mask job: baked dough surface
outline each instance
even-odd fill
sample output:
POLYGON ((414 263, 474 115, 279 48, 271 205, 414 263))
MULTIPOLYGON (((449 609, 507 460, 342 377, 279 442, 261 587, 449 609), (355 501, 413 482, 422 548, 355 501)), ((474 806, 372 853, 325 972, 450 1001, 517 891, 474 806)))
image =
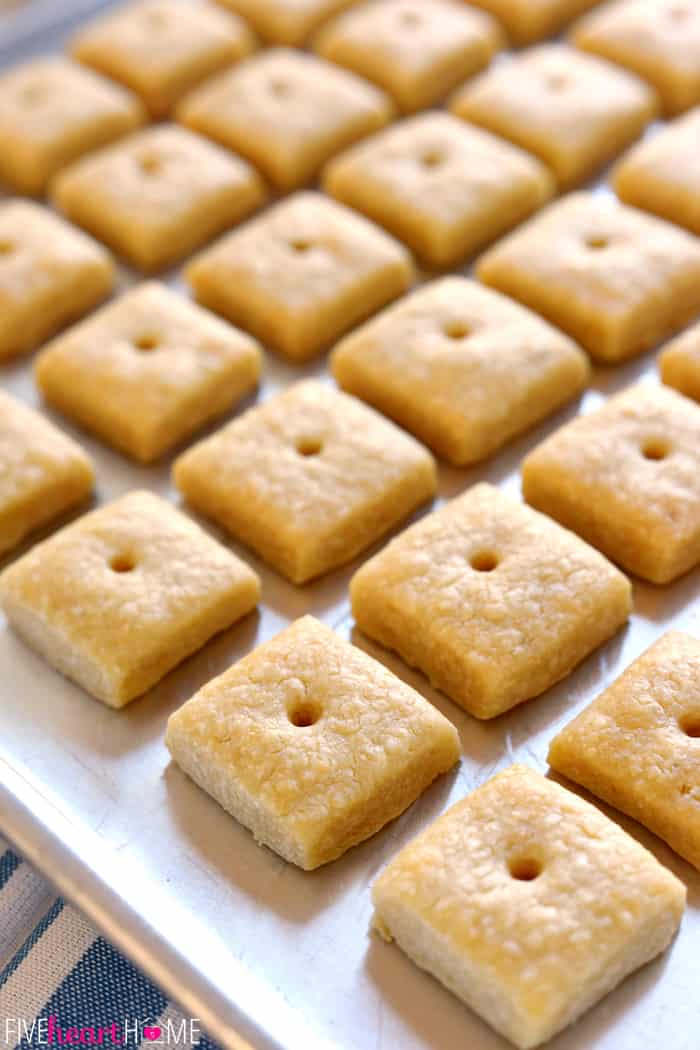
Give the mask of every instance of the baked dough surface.
POLYGON ((254 170, 245 162, 191 131, 176 125, 160 123, 86 157, 65 169, 52 182, 52 200, 68 217, 105 242, 139 269, 146 271, 160 270, 184 258, 209 240, 247 216, 263 201, 266 192, 254 170))
POLYGON ((608 198, 588 193, 576 193, 560 199, 486 253, 477 264, 478 279, 529 306, 573 337, 599 362, 614 364, 638 355, 684 327, 700 311, 700 240, 673 225, 608 198))
POLYGON ((435 976, 521 1050, 537 1047, 580 1017, 628 975, 667 948, 680 923, 687 895, 683 884, 622 829, 587 802, 525 766, 515 765, 488 781, 448 811, 398 854, 373 885, 374 925, 385 938, 394 940, 417 964, 435 976))
POLYGON ((303 44, 314 30, 330 17, 356 2, 356 0, 217 0, 223 6, 244 16, 266 40, 274 43, 296 46, 303 44))
POLYGON ((601 0, 471 0, 471 3, 495 16, 505 27, 510 38, 516 45, 520 46, 533 43, 546 37, 554 35, 563 28, 565 24, 592 7, 601 0))
POLYGON ((436 111, 408 118, 346 152, 327 165, 323 175, 324 189, 334 197, 370 217, 406 243, 428 266, 443 267, 459 262, 527 218, 554 194, 553 180, 542 164, 530 155, 479 128, 467 125, 450 114, 436 111))
POLYGON ((58 170, 87 152, 108 143, 144 123, 146 115, 137 97, 122 87, 62 57, 53 56, 35 59, 13 68, 0 77, 0 178, 19 192, 30 195, 39 195, 45 190, 50 179, 58 170))
POLYGON ((590 370, 586 356, 572 341, 525 308, 476 282, 455 275, 427 284, 344 338, 332 353, 332 372, 341 387, 376 407, 425 442, 440 456, 459 466, 478 462, 579 394, 588 382, 590 370))
POLYGON ((613 185, 618 196, 626 203, 655 214, 700 235, 700 108, 668 125, 650 139, 642 141, 623 158, 613 173, 613 185))
POLYGON ((108 253, 90 238, 39 205, 17 199, 0 202, 0 360, 30 351, 68 323, 80 317, 110 294, 115 280, 114 266, 108 253))
POLYGON ((256 43, 246 23, 233 13, 223 11, 212 3, 195 1, 183 4, 180 0, 135 0, 96 20, 80 30, 71 43, 72 54, 80 61, 121 82, 140 95, 155 120, 166 117, 185 93, 207 77, 250 53, 256 43))
POLYGON ((303 381, 247 412, 179 457, 174 469, 175 482, 192 505, 216 520, 294 583, 303 583, 352 559, 434 495, 436 487, 435 463, 425 447, 356 399, 315 380, 303 381))
POLYGON ((280 48, 264 52, 214 79, 189 96, 178 109, 178 119, 188 126, 246 157, 279 189, 292 190, 310 182, 331 156, 386 124, 393 114, 393 105, 382 91, 351 73, 311 54, 280 48))
POLYGON ((41 354, 35 366, 35 379, 47 401, 71 418, 133 458, 146 463, 154 461, 205 424, 227 411, 257 386, 261 368, 261 352, 254 340, 157 282, 142 283, 54 341, 41 354))
POLYGON ((169 719, 166 742, 175 760, 198 784, 253 833, 258 842, 268 846, 290 862, 308 870, 332 861, 397 817, 440 775, 455 765, 460 753, 458 734, 452 724, 428 702, 372 658, 341 639, 309 615, 259 647, 205 687, 169 719))
POLYGON ((403 293, 413 282, 415 274, 410 255, 399 243, 360 215, 316 192, 300 192, 272 207, 201 254, 187 267, 186 276, 199 302, 249 331, 273 350, 295 362, 306 361, 328 347, 345 332, 403 293))
POLYGON ((115 502, 97 509, 34 548, 0 575, 0 603, 12 627, 54 667, 110 707, 122 707, 146 691, 184 659, 256 606, 260 591, 259 578, 243 562, 168 503, 148 492, 133 492, 115 502))
POLYGON ((646 126, 658 113, 658 103, 654 91, 635 76, 604 61, 559 44, 545 44, 503 61, 465 86, 451 103, 456 114, 508 139, 537 156, 551 168, 561 188, 570 188, 590 178, 623 149, 638 138, 646 126))
POLYGON ((609 399, 600 409, 575 419, 557 431, 532 451, 523 463, 523 493, 528 503, 570 528, 630 572, 658 584, 667 584, 700 562, 700 406, 671 389, 642 382, 609 399))
POLYGON ((422 0, 380 0, 373 4, 361 4, 333 21, 319 32, 314 44, 318 53, 368 79, 389 93, 400 108, 407 112, 415 111, 435 104, 460 83, 485 67, 504 42, 498 24, 486 14, 451 0, 430 0, 429 5, 422 0))
POLYGON ((356 572, 350 587, 353 614, 360 629, 425 673, 434 685, 477 718, 492 718, 551 687, 621 627, 631 612, 630 582, 602 556, 565 529, 484 482, 473 487, 403 532, 356 572))
POLYGON ((617 0, 595 10, 572 30, 572 41, 579 47, 598 54, 645 77, 657 90, 668 114, 674 115, 700 103, 700 8, 694 0, 617 0))
POLYGON ((662 636, 605 691, 551 741, 548 759, 554 768, 655 832, 690 863, 700 870, 700 698, 697 686, 700 681, 700 640, 679 632, 670 632, 662 636))
POLYGON ((0 555, 11 549, 30 533, 85 500, 93 488, 94 470, 90 460, 80 447, 46 419, 0 390, 0 555))
POLYGON ((695 325, 680 335, 665 347, 659 358, 659 366, 663 382, 700 403, 700 323, 695 325))

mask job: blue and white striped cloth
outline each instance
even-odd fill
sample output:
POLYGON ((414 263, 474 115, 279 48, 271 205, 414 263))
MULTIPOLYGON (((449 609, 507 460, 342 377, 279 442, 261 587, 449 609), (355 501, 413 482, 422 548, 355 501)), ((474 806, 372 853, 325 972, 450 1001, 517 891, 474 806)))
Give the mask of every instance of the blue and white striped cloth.
MULTIPOLYGON (((193 1033, 193 1026, 161 991, 114 948, 74 909, 55 893, 47 882, 0 839, 0 1045, 11 1050, 34 1050, 39 1047, 61 1045, 56 1031, 50 1039, 49 1019, 53 1017, 63 1033, 71 1026, 81 1030, 109 1029, 115 1022, 120 1025, 119 1045, 150 1050, 166 1044, 203 1050, 218 1050, 205 1034, 193 1033), (153 1026, 152 1039, 142 1038, 143 1025, 153 1026), (156 1036, 157 1031, 179 1036, 178 1040, 156 1036)), ((112 1041, 106 1037, 103 1043, 108 1049, 112 1041)))

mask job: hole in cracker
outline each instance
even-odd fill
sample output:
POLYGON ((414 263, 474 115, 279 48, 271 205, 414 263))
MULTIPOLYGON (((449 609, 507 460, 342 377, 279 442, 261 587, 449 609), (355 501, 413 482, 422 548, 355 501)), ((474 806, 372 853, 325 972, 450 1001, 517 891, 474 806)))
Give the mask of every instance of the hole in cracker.
POLYGON ((47 84, 36 82, 34 83, 26 84, 22 89, 20 93, 20 98, 23 103, 30 106, 42 101, 46 99, 47 95, 47 84))
POLYGON ((291 93, 291 86, 288 81, 278 78, 274 78, 269 81, 269 90, 272 95, 278 98, 283 98, 288 97, 291 93))
POLYGON ((656 461, 664 460, 669 455, 670 447, 667 441, 657 438, 650 438, 642 445, 642 453, 645 459, 656 461))
POLYGON ((161 157, 154 153, 143 153, 139 159, 139 163, 141 170, 144 174, 151 175, 159 173, 164 165, 161 157))
POLYGON ((603 235, 591 235, 586 238, 585 243, 586 247, 592 251, 596 251, 603 250, 610 246, 610 238, 603 235))
POLYGON ((295 253, 300 254, 304 254, 310 251, 312 247, 312 243, 308 240, 303 238, 296 238, 290 242, 290 246, 295 253))
POLYGON ((310 700, 304 700, 296 702, 288 707, 287 714, 292 725, 299 728, 306 728, 311 726, 318 722, 322 713, 321 706, 317 702, 310 700))
POLYGON ((416 11, 406 10, 401 13, 399 20, 402 26, 409 28, 416 28, 422 24, 422 19, 420 14, 416 11))
POLYGON ((144 12, 145 20, 149 27, 157 29, 165 27, 169 21, 168 13, 162 10, 152 10, 144 12))
POLYGON ((679 724, 682 730, 688 737, 695 739, 700 739, 700 714, 694 714, 682 717, 679 724))
POLYGON ((437 149, 425 150, 421 155, 421 163, 426 168, 431 169, 439 167, 444 161, 445 157, 443 152, 437 149))
POLYGON ((508 863, 509 872, 513 879, 526 882, 533 881, 539 877, 543 870, 543 866, 540 860, 535 857, 526 855, 522 855, 511 858, 508 863))
POLYGON ((4 239, 0 238, 0 255, 7 255, 11 254, 14 250, 14 243, 8 239, 4 239))
POLYGON ((456 341, 461 340, 470 335, 470 328, 466 323, 457 320, 448 322, 444 325, 443 330, 444 334, 449 338, 456 341))
POLYGON ((499 558, 493 551, 483 550, 473 554, 470 559, 470 564, 473 569, 478 572, 483 572, 487 573, 495 570, 499 563, 499 558))
POLYGON ((545 79, 545 83, 548 89, 554 92, 558 92, 564 90, 570 83, 569 77, 566 73, 560 72, 553 72, 546 75, 545 79))
POLYGON ((318 455, 322 451, 323 445, 322 440, 315 438, 303 438, 296 442, 296 450, 298 454, 304 457, 310 457, 318 455))
POLYGON ((159 345, 159 341, 157 337, 151 334, 143 334, 134 340, 133 346, 140 351, 147 352, 155 350, 159 345))
POLYGON ((136 568, 136 560, 131 554, 116 554, 110 559, 109 566, 112 571, 119 574, 123 574, 131 572, 136 568))

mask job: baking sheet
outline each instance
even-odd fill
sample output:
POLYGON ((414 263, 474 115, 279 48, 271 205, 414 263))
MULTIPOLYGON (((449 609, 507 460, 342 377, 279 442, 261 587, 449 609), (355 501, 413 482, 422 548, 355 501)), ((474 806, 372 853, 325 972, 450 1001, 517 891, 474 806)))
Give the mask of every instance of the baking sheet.
MULTIPOLYGON (((428 686, 424 678, 359 634, 353 627, 347 593, 351 573, 370 553, 309 587, 294 588, 207 522, 206 527, 244 557, 263 578, 261 608, 188 660, 146 696, 121 712, 109 710, 57 675, 11 633, 0 616, 0 830, 118 945, 226 1047, 365 1050, 502 1050, 509 1045, 399 951, 369 934, 371 881, 386 862, 427 823, 498 770, 518 760, 546 772, 546 748, 551 737, 665 630, 673 626, 700 635, 700 569, 666 589, 634 583, 636 610, 629 625, 555 689, 491 723, 480 724, 428 686), (460 768, 437 781, 399 820, 337 862, 314 873, 302 873, 263 848, 170 762, 162 739, 167 716, 204 683, 295 618, 310 612, 377 658, 435 703, 460 730, 464 753, 460 768)), ((634 976, 550 1045, 555 1050, 638 1050, 643 1046, 696 1050, 700 1047, 700 875, 639 826, 615 813, 614 817, 688 884, 690 901, 680 934, 669 952, 634 976)), ((590 392, 477 470, 440 469, 440 499, 449 498, 480 479, 519 493, 518 467, 524 455, 557 426, 643 375, 656 383, 653 354, 613 371, 596 371, 590 392)), ((180 504, 169 480, 170 459, 155 469, 135 466, 47 410, 43 411, 87 448, 97 464, 99 503, 143 485, 180 504)), ((305 375, 325 375, 323 362, 305 369, 287 367, 268 354, 261 399, 305 375)), ((0 369, 0 385, 30 404, 38 405, 29 359, 0 369)), ((65 31, 54 26, 13 47, 13 59, 60 45, 65 31)), ((134 279, 123 270, 124 285, 134 279)))

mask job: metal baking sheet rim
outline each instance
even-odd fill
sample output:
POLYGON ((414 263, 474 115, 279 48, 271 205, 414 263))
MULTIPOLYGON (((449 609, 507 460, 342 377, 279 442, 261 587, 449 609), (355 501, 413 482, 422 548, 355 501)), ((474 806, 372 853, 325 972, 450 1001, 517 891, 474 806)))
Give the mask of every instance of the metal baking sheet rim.
MULTIPOLYGON (((99 839, 72 824, 42 792, 39 785, 23 775, 0 757, 0 811, 2 815, 2 829, 18 851, 38 870, 118 948, 143 970, 190 1015, 199 1019, 208 1034, 230 1050, 251 1050, 250 1039, 257 1050, 284 1050, 285 1045, 270 1032, 263 1031, 250 1014, 234 1007, 230 1000, 202 977, 198 970, 161 935, 155 925, 146 925, 117 889, 109 872, 97 873, 85 847, 95 844, 95 857, 100 853, 99 839)), ((322 1044, 301 1027, 295 1014, 285 1019, 285 1035, 298 1029, 299 1046, 322 1048, 322 1044)), ((253 983, 241 966, 233 978, 244 985, 253 983)), ((229 958, 226 966, 237 967, 236 961, 229 958)))

